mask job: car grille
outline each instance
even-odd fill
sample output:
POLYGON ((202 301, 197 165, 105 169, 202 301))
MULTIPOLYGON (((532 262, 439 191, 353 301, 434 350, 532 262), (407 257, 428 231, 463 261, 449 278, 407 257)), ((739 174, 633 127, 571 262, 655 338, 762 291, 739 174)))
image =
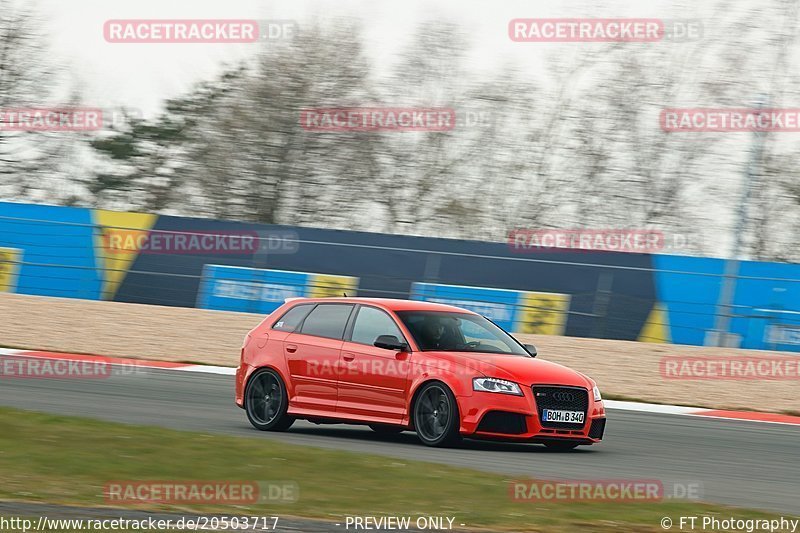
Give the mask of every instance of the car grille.
POLYGON ((589 433, 589 437, 602 440, 604 432, 606 421, 605 417, 598 419, 594 419, 592 422, 589 433))
POLYGON ((542 427, 548 428, 567 429, 583 429, 587 420, 589 400, 588 394, 588 390, 580 387, 559 387, 533 386, 532 389, 534 397, 536 403, 537 411, 542 427), (584 414, 584 424, 570 423, 546 422, 542 421, 543 413, 544 409, 575 411, 582 411, 584 414))
POLYGON ((482 418, 477 431, 482 432, 515 435, 523 434, 527 432, 527 425, 524 415, 514 413, 499 411, 490 411, 482 418))

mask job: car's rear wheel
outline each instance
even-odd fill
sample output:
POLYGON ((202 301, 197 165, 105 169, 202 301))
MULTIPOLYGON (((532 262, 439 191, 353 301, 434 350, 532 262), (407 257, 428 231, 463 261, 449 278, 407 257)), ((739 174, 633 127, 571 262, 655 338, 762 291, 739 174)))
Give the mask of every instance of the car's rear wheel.
POLYGON ((282 379, 276 372, 270 369, 263 369, 255 373, 248 382, 245 394, 245 410, 250 423, 256 428, 263 431, 283 431, 289 428, 295 420, 287 414, 288 404, 288 396, 282 379))
POLYGON ((372 424, 368 426, 374 431, 379 434, 388 435, 392 435, 401 433, 407 429, 401 426, 385 425, 372 424))
POLYGON ((459 427, 460 421, 457 404, 454 396, 447 386, 439 382, 432 382, 422 387, 414 402, 413 419, 414 427, 420 440, 428 446, 452 446, 460 441, 459 427))
POLYGON ((554 451, 568 451, 573 449, 580 445, 579 443, 568 441, 550 441, 543 443, 547 448, 554 451))

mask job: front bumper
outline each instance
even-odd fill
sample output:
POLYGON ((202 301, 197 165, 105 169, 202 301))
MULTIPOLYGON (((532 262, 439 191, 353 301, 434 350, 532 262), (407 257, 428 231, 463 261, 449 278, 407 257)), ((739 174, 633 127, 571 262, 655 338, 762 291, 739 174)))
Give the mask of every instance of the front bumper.
POLYGON ((591 390, 587 390, 588 402, 583 426, 569 424, 567 429, 551 423, 546 427, 542 425, 532 387, 522 386, 523 396, 517 396, 494 393, 476 392, 469 396, 461 396, 457 398, 461 420, 460 433, 465 437, 539 442, 562 440, 579 441, 583 444, 593 444, 602 440, 606 417, 603 401, 595 402, 592 397, 591 390))

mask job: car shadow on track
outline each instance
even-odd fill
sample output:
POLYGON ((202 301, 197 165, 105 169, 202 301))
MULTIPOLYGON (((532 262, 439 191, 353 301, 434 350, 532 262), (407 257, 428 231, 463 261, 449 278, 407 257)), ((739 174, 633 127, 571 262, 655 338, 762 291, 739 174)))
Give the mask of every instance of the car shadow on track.
MULTIPOLYGON (((370 429, 356 426, 320 426, 314 427, 305 426, 301 427, 293 427, 286 432, 292 434, 312 436, 313 435, 356 440, 364 442, 386 443, 413 446, 424 446, 419 440, 414 432, 408 431, 398 434, 380 434, 370 429)), ((591 453, 588 446, 583 446, 567 451, 560 451, 549 449, 542 444, 465 439, 452 449, 497 452, 533 453, 558 454, 572 454, 591 453)))

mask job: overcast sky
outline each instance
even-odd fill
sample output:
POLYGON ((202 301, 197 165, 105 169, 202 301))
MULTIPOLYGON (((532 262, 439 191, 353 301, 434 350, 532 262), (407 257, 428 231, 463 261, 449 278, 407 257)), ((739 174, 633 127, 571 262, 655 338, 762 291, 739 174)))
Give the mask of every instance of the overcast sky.
POLYGON ((45 18, 56 56, 68 65, 81 84, 88 103, 99 106, 127 105, 152 114, 163 100, 187 90, 197 81, 212 77, 227 63, 233 63, 249 56, 262 44, 115 44, 104 41, 103 26, 108 19, 176 19, 199 18, 293 19, 298 21, 301 32, 304 21, 334 17, 355 17, 363 20, 368 45, 366 50, 380 70, 391 64, 396 53, 408 40, 417 24, 428 19, 452 20, 459 23, 473 40, 469 56, 471 68, 489 73, 508 62, 517 62, 532 76, 537 76, 543 56, 556 52, 568 55, 584 44, 514 43, 507 36, 507 24, 512 18, 579 17, 618 17, 691 18, 701 16, 700 9, 689 2, 604 0, 601 7, 597 1, 533 2, 525 0, 326 0, 120 0, 34 0, 45 18))

